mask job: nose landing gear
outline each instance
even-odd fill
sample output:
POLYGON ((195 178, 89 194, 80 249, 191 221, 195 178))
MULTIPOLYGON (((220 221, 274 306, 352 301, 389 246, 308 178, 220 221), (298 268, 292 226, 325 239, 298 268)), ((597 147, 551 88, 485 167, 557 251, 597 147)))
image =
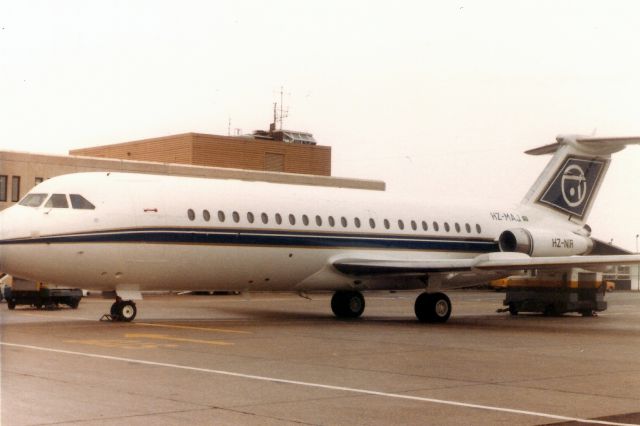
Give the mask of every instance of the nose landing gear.
POLYGON ((136 305, 133 301, 129 300, 122 300, 121 298, 117 297, 115 302, 111 305, 110 314, 104 314, 101 320, 119 321, 126 322, 130 322, 136 317, 137 311, 136 305))

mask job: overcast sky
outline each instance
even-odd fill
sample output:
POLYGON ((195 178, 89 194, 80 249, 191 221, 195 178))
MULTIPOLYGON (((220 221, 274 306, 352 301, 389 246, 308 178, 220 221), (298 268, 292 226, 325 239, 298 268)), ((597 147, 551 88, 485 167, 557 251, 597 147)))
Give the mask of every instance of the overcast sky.
MULTIPOLYGON (((284 127, 312 132, 321 144, 333 146, 333 175, 385 180, 389 192, 411 194, 431 204, 443 196, 502 204, 519 202, 549 158, 525 156, 523 150, 552 142, 557 134, 640 135, 640 24, 640 1, 314 1, 64 1, 1 0, 0 5, 0 149, 63 154, 70 149, 187 132, 227 134, 228 124, 245 132, 267 128, 282 85, 289 114, 284 127)), ((634 251, 640 227, 640 147, 631 147, 616 156, 590 219, 595 235, 634 251)))

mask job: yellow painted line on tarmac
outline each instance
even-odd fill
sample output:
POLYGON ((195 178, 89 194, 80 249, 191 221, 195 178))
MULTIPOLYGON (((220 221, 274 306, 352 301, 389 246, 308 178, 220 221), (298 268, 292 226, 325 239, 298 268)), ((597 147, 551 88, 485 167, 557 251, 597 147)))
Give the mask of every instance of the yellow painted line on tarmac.
POLYGON ((230 342, 211 340, 207 340, 193 339, 174 337, 166 335, 156 334, 130 333, 125 334, 125 338, 141 338, 163 340, 171 341, 204 344, 225 346, 234 345, 230 342))
POLYGON ((143 326, 158 327, 164 328, 183 329, 187 329, 205 331, 226 333, 247 334, 253 334, 252 332, 237 330, 221 328, 214 328, 204 327, 190 326, 180 325, 166 324, 154 323, 132 322, 133 325, 143 326))

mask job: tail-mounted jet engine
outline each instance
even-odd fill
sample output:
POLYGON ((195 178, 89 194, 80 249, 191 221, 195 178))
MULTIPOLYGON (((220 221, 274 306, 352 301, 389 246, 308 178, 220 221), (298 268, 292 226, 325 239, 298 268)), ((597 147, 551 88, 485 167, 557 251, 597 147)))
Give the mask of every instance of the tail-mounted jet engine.
POLYGON ((591 238, 568 231, 557 231, 516 228, 517 229, 506 230, 502 232, 498 239, 499 247, 502 252, 518 252, 527 254, 533 257, 578 255, 588 254, 592 249, 594 244, 591 238))

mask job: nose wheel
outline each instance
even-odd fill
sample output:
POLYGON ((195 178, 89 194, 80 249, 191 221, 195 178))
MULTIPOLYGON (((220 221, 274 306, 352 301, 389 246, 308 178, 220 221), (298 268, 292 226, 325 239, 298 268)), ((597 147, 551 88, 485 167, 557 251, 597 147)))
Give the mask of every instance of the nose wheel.
POLYGON ((102 317, 112 321, 118 321, 129 322, 133 320, 136 316, 137 312, 136 304, 132 301, 128 300, 124 301, 118 298, 112 305, 110 311, 110 315, 106 315, 102 317))

